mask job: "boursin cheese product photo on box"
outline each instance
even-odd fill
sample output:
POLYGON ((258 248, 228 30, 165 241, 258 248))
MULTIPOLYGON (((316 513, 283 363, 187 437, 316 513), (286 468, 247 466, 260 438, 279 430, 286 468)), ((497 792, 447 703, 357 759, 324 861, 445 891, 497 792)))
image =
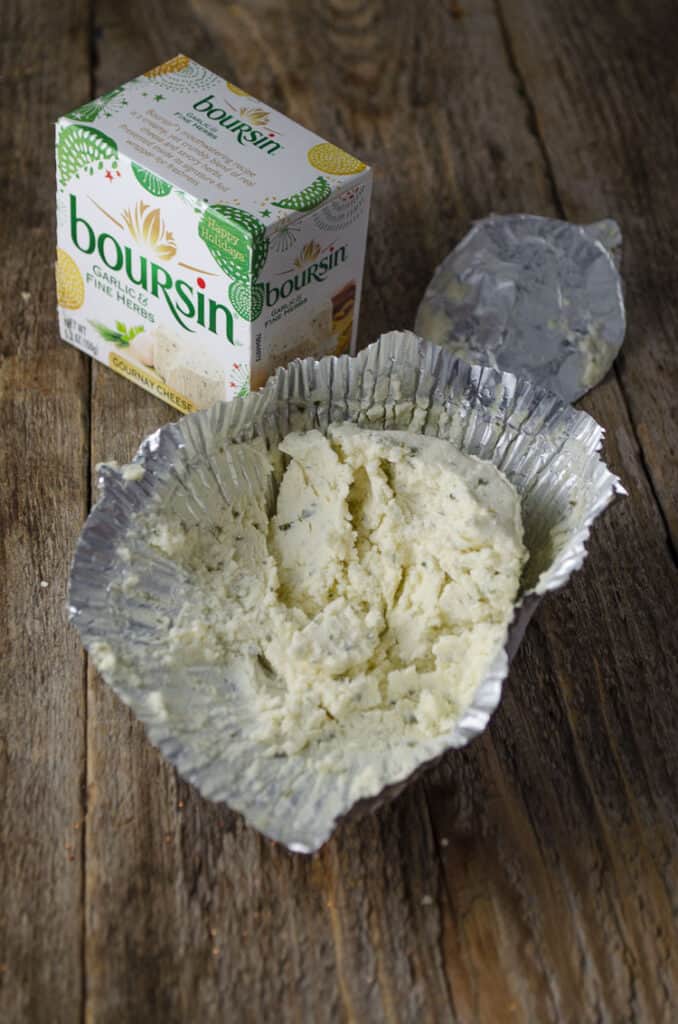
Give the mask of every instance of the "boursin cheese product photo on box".
POLYGON ((372 180, 370 167, 181 54, 132 81, 58 119, 56 127, 57 203, 57 295, 61 337, 185 413, 260 388, 275 369, 295 358, 347 353, 355 350, 372 180))

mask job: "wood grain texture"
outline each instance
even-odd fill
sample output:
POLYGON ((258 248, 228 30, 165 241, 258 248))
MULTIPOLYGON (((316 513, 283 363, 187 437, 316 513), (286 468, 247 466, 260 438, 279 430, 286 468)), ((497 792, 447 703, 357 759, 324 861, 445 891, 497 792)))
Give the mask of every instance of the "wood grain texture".
MULTIPOLYGON (((165 764, 126 708, 91 671, 87 680, 84 885, 52 892, 38 859, 53 865, 55 822, 79 787, 85 724, 78 648, 55 620, 30 627, 41 648, 15 634, 10 733, 27 778, 13 784, 23 803, 1 826, 4 836, 28 825, 38 849, 27 859, 14 840, 5 859, 14 873, 13 920, 28 920, 30 886, 37 887, 39 920, 56 911, 65 939, 35 961, 24 937, 14 943, 19 974, 5 980, 10 1020, 44 1007, 46 979, 54 979, 67 946, 66 978, 55 982, 56 1006, 94 1023, 127 1021, 494 1022, 669 1022, 678 999, 676 907, 677 874, 675 635, 676 572, 667 538, 675 486, 675 432, 663 371, 672 367, 669 245, 678 217, 668 185, 672 149, 659 153, 657 116, 666 129, 676 105, 646 80, 655 42, 672 38, 678 19, 658 0, 647 18, 620 2, 589 10, 517 0, 398 4, 382 0, 311 2, 180 0, 131 7, 95 0, 94 92, 101 93, 181 49, 377 167, 361 328, 363 345, 391 327, 408 327, 433 267, 479 215, 520 210, 587 220, 617 214, 627 231, 625 265, 632 326, 620 368, 581 403, 607 428, 606 456, 629 490, 595 527, 586 564, 562 593, 547 598, 530 626, 490 730, 377 813, 343 827, 317 856, 291 856, 246 827, 238 815, 203 800, 165 764), (46 834, 24 794, 40 786, 39 752, 62 747, 46 834), (38 703, 35 658, 41 658, 62 704, 38 703), (39 725, 28 747, 14 724, 31 715, 39 725), (647 161, 661 168, 656 184, 647 161)), ((64 505, 50 476, 41 486, 51 530, 9 537, 8 554, 24 557, 24 600, 13 608, 14 622, 29 621, 36 551, 48 550, 62 582, 85 495, 82 457, 129 459, 144 435, 177 414, 103 367, 91 366, 91 429, 83 433, 84 362, 78 354, 49 341, 63 371, 43 386, 70 390, 28 469, 6 448, 28 503, 36 501, 28 485, 51 452, 80 466, 80 482, 64 505)), ((15 437, 27 435, 50 414, 14 400, 1 410, 15 437)), ((38 359, 37 328, 17 326, 7 338, 6 351, 38 359)), ((49 269, 42 247, 51 185, 44 192, 33 258, 46 282, 49 269)), ((3 395, 25 386, 37 363, 20 363, 3 395)), ((53 339, 49 299, 40 305, 42 329, 53 339)), ((83 27, 73 12, 71 46, 83 27)))
POLYGON ((624 232, 624 270, 630 328, 616 369, 655 492, 662 509, 675 558, 678 550, 678 449, 675 438, 678 419, 678 300, 675 252, 675 177, 678 155, 676 120, 675 52, 678 45, 678 21, 674 4, 664 0, 638 6, 619 0, 601 5, 592 0, 572 6, 552 0, 539 4, 524 0, 499 0, 509 45, 518 75, 528 94, 558 197, 558 204, 567 218, 584 222, 600 217, 600 211, 619 220, 624 232))
POLYGON ((59 7, 9 1, 0 6, 0 195, 4 269, 0 277, 0 531, 0 663, 3 669, 0 702, 0 885, 0 1020, 65 1023, 79 1018, 82 990, 82 850, 84 743, 84 657, 75 634, 66 629, 65 600, 68 565, 87 504, 88 363, 84 356, 57 341, 54 325, 54 121, 61 108, 76 105, 87 96, 90 86, 85 4, 68 0, 59 7))

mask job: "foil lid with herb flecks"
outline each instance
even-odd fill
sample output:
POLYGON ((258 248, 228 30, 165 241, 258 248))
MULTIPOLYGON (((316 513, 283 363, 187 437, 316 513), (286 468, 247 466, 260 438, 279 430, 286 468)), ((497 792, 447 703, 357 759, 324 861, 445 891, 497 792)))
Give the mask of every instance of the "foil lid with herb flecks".
POLYGON ((500 216, 495 214, 477 222, 468 234, 437 268, 417 312, 415 332, 466 360, 513 373, 548 388, 570 403, 601 381, 610 368, 623 342, 626 322, 621 278, 618 267, 622 233, 613 219, 584 226, 537 216, 519 214, 500 216))

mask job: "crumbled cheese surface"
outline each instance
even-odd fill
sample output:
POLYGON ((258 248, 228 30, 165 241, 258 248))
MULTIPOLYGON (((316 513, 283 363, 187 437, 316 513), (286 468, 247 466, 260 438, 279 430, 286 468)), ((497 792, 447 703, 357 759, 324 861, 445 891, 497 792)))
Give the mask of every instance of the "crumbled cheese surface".
POLYGON ((144 466, 140 463, 130 463, 123 466, 121 470, 121 475, 126 482, 132 482, 142 480, 145 474, 144 466))
MULTIPOLYGON (((464 455, 444 440, 396 431, 371 431, 344 424, 331 427, 327 437, 317 431, 288 434, 278 447, 287 458, 274 512, 270 517, 264 501, 224 507, 221 521, 210 529, 178 522, 168 513, 146 524, 151 544, 186 569, 192 581, 190 596, 169 630, 165 658, 172 666, 218 665, 256 713, 255 738, 270 755, 309 753, 319 770, 335 771, 352 750, 404 748, 448 732, 459 718, 504 643, 527 554, 522 542, 520 503, 516 490, 492 464, 464 455)), ((276 455, 261 453, 274 475, 276 455)), ((364 777, 359 788, 367 794, 374 780, 364 777)))
POLYGON ((158 325, 147 334, 153 346, 153 362, 156 370, 164 379, 181 354, 181 338, 175 333, 162 326, 158 325))
POLYGON ((224 386, 225 374, 223 368, 218 366, 210 366, 196 362, 192 364, 188 359, 184 362, 180 362, 170 368, 165 378, 166 384, 190 400, 197 408, 206 408, 215 402, 224 399, 224 386))
POLYGON ((613 352, 609 343, 602 338, 594 325, 587 335, 577 339, 578 347, 584 358, 584 364, 581 379, 582 384, 587 388, 595 386, 604 376, 611 364, 613 352))

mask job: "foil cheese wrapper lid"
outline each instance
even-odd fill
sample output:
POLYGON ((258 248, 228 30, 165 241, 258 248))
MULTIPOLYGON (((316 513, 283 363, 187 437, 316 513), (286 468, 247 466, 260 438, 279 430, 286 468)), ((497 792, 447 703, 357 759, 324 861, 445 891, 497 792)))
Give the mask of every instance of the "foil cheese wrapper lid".
POLYGON ((567 402, 574 401, 602 380, 614 361, 624 339, 626 320, 621 278, 618 267, 621 251, 621 231, 614 220, 606 220, 584 226, 537 216, 519 214, 506 216, 492 215, 478 222, 436 270, 418 310, 415 327, 416 333, 469 361, 508 371, 549 388, 567 402))

